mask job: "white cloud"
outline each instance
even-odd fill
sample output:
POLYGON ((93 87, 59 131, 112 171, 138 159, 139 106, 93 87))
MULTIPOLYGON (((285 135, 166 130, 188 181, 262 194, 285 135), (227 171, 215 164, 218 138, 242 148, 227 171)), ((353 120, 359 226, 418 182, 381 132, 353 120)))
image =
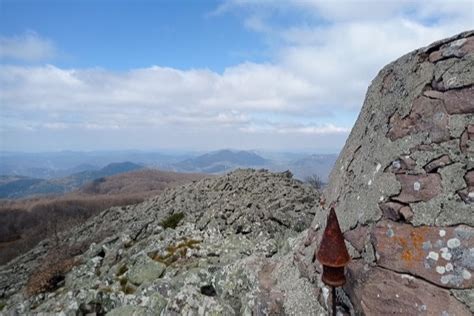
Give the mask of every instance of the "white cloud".
POLYGON ((0 59, 4 59, 19 60, 31 62, 52 59, 56 54, 56 50, 55 46, 51 40, 40 37, 36 32, 28 32, 22 35, 9 37, 5 36, 0 36, 0 59))
MULTIPOLYGON (((181 70, 157 66, 120 72, 114 72, 103 69, 64 69, 51 65, 31 67, 6 65, 0 66, 0 105, 2 109, 0 120, 10 127, 16 119, 20 125, 35 129, 64 130, 78 129, 89 130, 165 129, 171 133, 185 133, 184 141, 191 138, 187 132, 195 134, 197 139, 203 135, 222 134, 229 138, 264 135, 276 135, 291 145, 298 137, 347 135, 362 103, 368 85, 379 69, 403 54, 437 40, 474 27, 473 1, 296 1, 291 2, 234 0, 223 3, 213 14, 230 14, 238 10, 244 27, 260 33, 274 53, 271 60, 265 63, 246 62, 230 66, 220 73, 205 69, 181 70), (280 23, 279 17, 286 14, 293 15, 293 23, 280 23), (278 120, 264 119, 279 114, 278 120), (34 123, 40 116, 41 124, 34 123), (351 116, 353 120, 341 119, 351 116)), ((54 45, 34 34, 13 39, 2 39, 2 56, 36 60, 54 55, 54 45), (32 53, 22 53, 20 42, 31 42, 32 53), (3 50, 4 46, 14 47, 18 49, 3 50)), ((249 138, 248 143, 260 138, 249 138)))
POLYGON ((295 124, 291 125, 285 124, 273 124, 268 122, 263 125, 252 125, 241 128, 240 130, 246 133, 250 133, 285 134, 290 134, 297 135, 301 134, 310 135, 321 135, 319 136, 329 135, 346 134, 350 132, 350 128, 337 126, 333 124, 317 125, 309 125, 295 124))
POLYGON ((65 119, 71 111, 77 117, 99 118, 102 122, 105 116, 114 115, 114 121, 123 126, 143 123, 188 123, 203 124, 212 123, 225 125, 234 124, 242 124, 249 120, 248 115, 254 112, 272 112, 295 113, 307 108, 314 98, 314 92, 310 83, 274 65, 262 65, 246 63, 238 66, 229 68, 221 74, 205 70, 193 70, 185 71, 155 66, 121 73, 114 73, 98 69, 62 69, 51 65, 30 67, 5 65, 0 67, 0 85, 5 88, 0 98, 3 109, 20 113, 45 111, 59 113, 65 119))

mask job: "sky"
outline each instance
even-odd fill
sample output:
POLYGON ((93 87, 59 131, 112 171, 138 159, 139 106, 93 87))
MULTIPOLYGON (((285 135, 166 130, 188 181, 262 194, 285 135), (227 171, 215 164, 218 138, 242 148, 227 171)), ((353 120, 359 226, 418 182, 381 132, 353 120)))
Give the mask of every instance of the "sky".
POLYGON ((33 152, 71 150, 213 150, 224 148, 333 153, 340 151, 360 111, 368 85, 382 67, 406 53, 440 39, 474 28, 474 1, 407 1, 403 0, 383 1, 308 1, 190 0, 81 0, 0 0, 0 150, 33 152))

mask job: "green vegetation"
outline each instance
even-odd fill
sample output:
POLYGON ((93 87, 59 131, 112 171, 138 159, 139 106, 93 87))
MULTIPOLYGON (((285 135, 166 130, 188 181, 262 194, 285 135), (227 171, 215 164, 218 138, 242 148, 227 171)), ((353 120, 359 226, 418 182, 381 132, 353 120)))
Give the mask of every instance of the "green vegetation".
POLYGON ((0 301, 0 311, 1 311, 5 308, 6 304, 5 303, 0 301))
POLYGON ((175 229, 183 218, 185 217, 184 213, 180 212, 173 214, 168 217, 161 222, 160 225, 164 228, 170 228, 175 229))

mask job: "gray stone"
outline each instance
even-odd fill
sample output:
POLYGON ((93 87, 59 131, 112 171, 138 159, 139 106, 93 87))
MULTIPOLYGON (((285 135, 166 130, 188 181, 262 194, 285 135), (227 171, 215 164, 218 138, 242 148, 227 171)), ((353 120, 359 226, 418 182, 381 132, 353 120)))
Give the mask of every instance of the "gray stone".
POLYGON ((155 261, 146 255, 140 255, 137 259, 134 265, 133 265, 128 273, 128 278, 133 284, 139 285, 146 281, 152 281, 160 277, 164 272, 166 268, 166 265, 160 262, 155 261))
POLYGON ((470 312, 474 314, 474 289, 470 289, 468 290, 451 290, 451 293, 459 300, 467 305, 470 311, 470 312))
POLYGON ((375 249, 378 256, 377 265, 396 271, 418 276, 442 287, 459 288, 470 288, 474 286, 474 265, 474 258, 467 259, 470 255, 470 248, 474 239, 474 229, 467 226, 449 227, 415 227, 408 225, 385 221, 378 223, 372 232, 375 249), (457 229, 463 234, 457 234, 457 229))
POLYGON ((354 262, 349 265, 348 277, 349 281, 344 288, 348 292, 357 311, 365 315, 391 315, 395 314, 404 315, 420 315, 424 314, 429 315, 471 315, 469 309, 463 304, 451 296, 449 291, 433 285, 424 281, 405 274, 399 274, 388 270, 367 266, 360 262, 354 262))
MULTIPOLYGON (((363 107, 347 141, 331 173, 329 183, 323 194, 328 206, 335 202, 338 217, 346 239, 359 251, 367 266, 354 272, 354 280, 361 280, 357 291, 347 289, 355 314, 418 314, 430 309, 433 314, 454 313, 463 315, 470 314, 463 304, 452 297, 445 288, 471 287, 472 273, 467 257, 469 240, 464 241, 462 252, 453 251, 453 272, 449 263, 443 261, 444 265, 430 267, 429 275, 424 265, 428 248, 437 249, 446 248, 447 241, 436 235, 425 236, 419 232, 446 228, 445 236, 466 225, 474 226, 474 219, 471 202, 467 198, 469 186, 465 177, 466 172, 474 168, 473 153, 474 126, 472 111, 472 87, 474 83, 474 58, 472 40, 474 33, 470 31, 439 42, 406 55, 383 68, 372 82, 367 92, 363 107), (391 219, 384 223, 393 225, 373 235, 369 241, 358 231, 362 227, 369 230, 379 227, 381 218, 391 219), (400 274, 392 271, 407 272, 414 275, 411 285, 399 287, 400 280, 389 281, 400 274), (363 282, 367 272, 375 269, 383 274, 376 280, 363 282), (402 234, 395 229, 405 220, 406 234, 402 234), (446 305, 447 300, 452 302, 454 310, 448 312, 446 305), (407 266, 402 259, 402 254, 407 259, 414 259, 407 266), (417 303, 419 308, 424 308, 422 301, 427 301, 426 309, 412 309, 417 303), (429 279, 432 284, 420 280, 429 279), (417 298, 421 298, 420 302, 412 302, 417 298), (432 302, 432 295, 438 298, 432 302), (380 242, 383 236, 386 243, 380 242), (391 292, 392 288, 400 293, 391 292)), ((312 276, 311 260, 316 246, 304 244, 298 250, 299 268, 308 276, 312 276)), ((326 210, 319 210, 311 226, 324 228, 326 210)), ((316 244, 318 238, 312 238, 316 244)))
POLYGON ((441 177, 437 174, 429 174, 427 175, 397 175, 397 179, 400 181, 402 189, 399 195, 393 197, 393 199, 404 203, 424 201, 426 202, 440 194, 442 191, 441 177))
POLYGON ((427 172, 431 172, 435 171, 439 168, 443 167, 451 163, 451 160, 448 155, 444 155, 432 161, 431 162, 424 166, 425 171, 427 172))
POLYGON ((149 312, 147 312, 146 308, 138 306, 123 306, 116 308, 106 314, 109 316, 142 316, 149 315, 149 312))

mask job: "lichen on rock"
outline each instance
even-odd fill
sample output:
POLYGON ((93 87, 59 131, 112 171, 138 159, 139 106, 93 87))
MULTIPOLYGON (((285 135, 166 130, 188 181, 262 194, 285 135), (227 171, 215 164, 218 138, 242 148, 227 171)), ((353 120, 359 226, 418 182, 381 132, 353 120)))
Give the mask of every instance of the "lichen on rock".
MULTIPOLYGON (((400 314, 443 314, 471 315, 473 311, 472 290, 474 286, 474 198, 473 184, 474 170, 473 131, 474 117, 474 31, 468 31, 438 42, 410 53, 383 68, 369 87, 362 110, 330 176, 329 184, 324 193, 328 205, 334 203, 347 241, 361 256, 353 256, 348 281, 344 289, 353 304, 349 312, 371 315, 400 314), (449 290, 456 294, 452 297, 449 290)), ((318 269, 311 266, 312 252, 320 237, 327 211, 320 208, 316 213, 308 236, 313 242, 300 245, 297 251, 299 265, 304 275, 318 275, 318 269)))

